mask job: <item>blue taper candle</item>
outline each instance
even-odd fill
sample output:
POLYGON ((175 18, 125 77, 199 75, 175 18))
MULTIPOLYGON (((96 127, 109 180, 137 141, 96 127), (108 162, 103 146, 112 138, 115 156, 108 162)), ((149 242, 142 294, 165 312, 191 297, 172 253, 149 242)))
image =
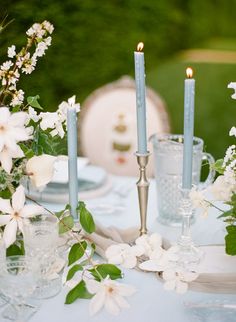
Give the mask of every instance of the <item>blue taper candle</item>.
POLYGON ((192 78, 193 72, 191 68, 187 68, 186 73, 188 78, 185 79, 184 94, 184 139, 183 162, 183 171, 182 184, 182 188, 187 189, 191 189, 192 185, 192 171, 193 149, 193 145, 194 123, 194 109, 195 87, 195 80, 192 78))
POLYGON ((138 151, 136 151, 140 154, 146 154, 147 152, 147 145, 146 122, 146 105, 145 82, 145 69, 144 54, 142 51, 144 45, 141 41, 137 47, 137 51, 134 52, 135 70, 136 93, 136 99, 137 121, 137 131, 138 147, 138 151))
POLYGON ((71 213, 75 220, 79 219, 78 218, 78 215, 76 210, 78 203, 78 186, 77 163, 77 119, 76 108, 74 107, 68 107, 67 112, 67 133, 68 155, 68 162, 69 184, 69 202, 71 209, 71 213))

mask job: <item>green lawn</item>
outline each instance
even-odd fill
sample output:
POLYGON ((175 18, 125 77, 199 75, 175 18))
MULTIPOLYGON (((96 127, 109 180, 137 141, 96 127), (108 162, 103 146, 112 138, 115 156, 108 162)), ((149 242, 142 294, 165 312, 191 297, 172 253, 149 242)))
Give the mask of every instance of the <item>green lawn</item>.
POLYGON ((158 92, 166 102, 171 120, 172 130, 173 133, 183 133, 183 99, 185 71, 186 67, 190 65, 194 70, 194 77, 196 81, 195 118, 195 135, 203 138, 206 150, 214 155, 215 158, 223 158, 224 152, 228 145, 235 141, 228 136, 229 129, 234 125, 236 126, 236 100, 231 99, 230 95, 233 93, 233 90, 227 88, 227 84, 232 81, 236 81, 236 64, 194 63, 181 61, 177 59, 172 59, 152 70, 147 70, 147 84, 158 92))

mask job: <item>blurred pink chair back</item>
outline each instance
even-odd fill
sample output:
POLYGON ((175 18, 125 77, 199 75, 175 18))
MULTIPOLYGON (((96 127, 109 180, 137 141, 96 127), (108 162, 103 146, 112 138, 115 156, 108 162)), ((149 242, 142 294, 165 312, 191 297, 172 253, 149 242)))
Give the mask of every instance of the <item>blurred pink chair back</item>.
MULTIPOLYGON (((83 156, 89 158, 91 164, 97 165, 103 167, 109 172, 118 175, 135 176, 139 173, 135 155, 137 147, 136 109, 135 81, 129 77, 125 76, 119 80, 104 86, 96 90, 87 98, 82 106, 79 121, 79 146, 83 156)), ((156 133, 170 133, 170 128, 169 119, 165 104, 158 94, 147 87, 146 92, 147 128, 147 138, 156 133)), ((148 176, 153 175, 153 158, 150 158, 148 169, 148 176)), ((151 147, 149 142, 149 147, 151 152, 151 147)))

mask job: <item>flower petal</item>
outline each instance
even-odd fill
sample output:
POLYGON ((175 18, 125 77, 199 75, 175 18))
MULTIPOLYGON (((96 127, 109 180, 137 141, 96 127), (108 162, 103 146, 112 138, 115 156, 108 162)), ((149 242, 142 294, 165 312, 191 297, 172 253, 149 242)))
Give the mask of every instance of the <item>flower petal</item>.
POLYGON ((9 124, 14 127, 24 127, 24 125, 27 119, 27 113, 25 112, 19 112, 15 113, 12 113, 9 119, 9 124))
POLYGON ((132 286, 127 284, 123 284, 116 282, 116 287, 117 285, 119 295, 124 296, 130 296, 137 292, 137 290, 132 286))
POLYGON ((9 174, 10 174, 12 167, 12 158, 9 153, 7 149, 3 149, 0 153, 0 161, 3 169, 9 174))
POLYGON ((164 287, 165 290, 175 290, 176 284, 176 280, 170 280, 165 282, 163 287, 164 287))
POLYGON ((186 292, 188 288, 188 284, 184 282, 180 281, 176 281, 176 292, 180 294, 182 294, 186 292))
POLYGON ((122 264, 123 262, 123 258, 121 254, 119 254, 108 258, 108 263, 116 265, 122 264))
POLYGON ((12 206, 14 210, 14 211, 19 212, 24 207, 25 201, 25 193, 24 188, 21 184, 20 186, 18 186, 15 192, 12 196, 12 206))
POLYGON ((13 219, 6 225, 6 226, 4 230, 3 237, 4 243, 5 241, 6 248, 7 248, 12 244, 14 243, 16 239, 17 227, 17 221, 13 219))
POLYGON ((88 291, 90 292, 88 293, 94 294, 98 292, 100 291, 98 290, 100 290, 102 286, 101 283, 92 279, 88 279, 86 282, 86 286, 88 291))
POLYGON ((129 255, 131 256, 124 257, 123 260, 122 266, 126 268, 130 268, 130 269, 135 267, 137 263, 137 258, 135 256, 129 255))
POLYGON ((24 218, 27 218, 46 213, 45 209, 42 207, 37 205, 33 205, 29 204, 31 205, 25 205, 20 211, 20 216, 24 218))
POLYGON ((45 155, 35 156, 28 160, 27 164, 26 165, 26 170, 33 184, 38 188, 43 186, 50 182, 53 176, 54 172, 54 164, 57 159, 56 157, 50 155, 44 154, 45 155))
POLYGON ((106 310, 113 315, 118 315, 120 311, 119 307, 113 299, 113 297, 109 296, 107 296, 104 304, 106 310))
POLYGON ((95 315, 104 305, 105 301, 105 290, 103 290, 99 292, 90 300, 89 311, 91 316, 95 315))
POLYGON ((12 212, 12 208, 10 202, 10 201, 11 200, 7 199, 0 198, 0 211, 4 213, 11 214, 12 212))
POLYGON ((119 294, 115 294, 114 296, 113 294, 113 298, 117 305, 121 308, 129 308, 130 306, 128 302, 121 296, 119 294))
POLYGON ((176 274, 175 270, 170 269, 166 269, 163 273, 162 278, 163 276, 163 279, 167 281, 170 280, 175 280, 176 278, 176 274))
POLYGON ((9 215, 0 215, 0 226, 4 226, 11 220, 11 216, 9 215))
POLYGON ((106 249, 105 254, 108 259, 112 257, 120 254, 121 252, 121 247, 118 245, 112 245, 110 246, 106 249))
POLYGON ((138 245, 134 245, 133 247, 132 245, 130 252, 135 256, 139 256, 143 255, 144 251, 144 248, 138 245))
POLYGON ((0 123, 7 123, 9 119, 10 116, 10 112, 8 108, 6 107, 1 107, 0 110, 0 123))
POLYGON ((156 272, 161 270, 159 265, 158 261, 154 260, 148 260, 144 262, 139 265, 139 268, 143 270, 156 272))

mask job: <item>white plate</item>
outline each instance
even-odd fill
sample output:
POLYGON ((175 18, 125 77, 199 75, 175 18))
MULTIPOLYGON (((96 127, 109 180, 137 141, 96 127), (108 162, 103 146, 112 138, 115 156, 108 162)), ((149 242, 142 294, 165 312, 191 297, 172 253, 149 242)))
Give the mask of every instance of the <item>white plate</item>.
MULTIPOLYGON (((51 182, 58 183, 67 183, 68 181, 68 157, 66 156, 62 156, 55 162, 54 167, 54 174, 53 178, 51 182)), ((77 159, 77 164, 78 174, 89 162, 89 158, 79 157, 77 159)))
MULTIPOLYGON (((78 196, 79 200, 91 199, 99 197, 104 195, 111 189, 112 185, 112 181, 104 169, 96 166, 88 165, 82 168, 78 173, 78 196)), ((30 187, 28 195, 32 198, 38 201, 45 202, 67 204, 69 201, 69 192, 68 181, 65 182, 64 172, 60 178, 58 175, 58 180, 50 182, 42 191, 38 191, 32 187, 30 187)))

